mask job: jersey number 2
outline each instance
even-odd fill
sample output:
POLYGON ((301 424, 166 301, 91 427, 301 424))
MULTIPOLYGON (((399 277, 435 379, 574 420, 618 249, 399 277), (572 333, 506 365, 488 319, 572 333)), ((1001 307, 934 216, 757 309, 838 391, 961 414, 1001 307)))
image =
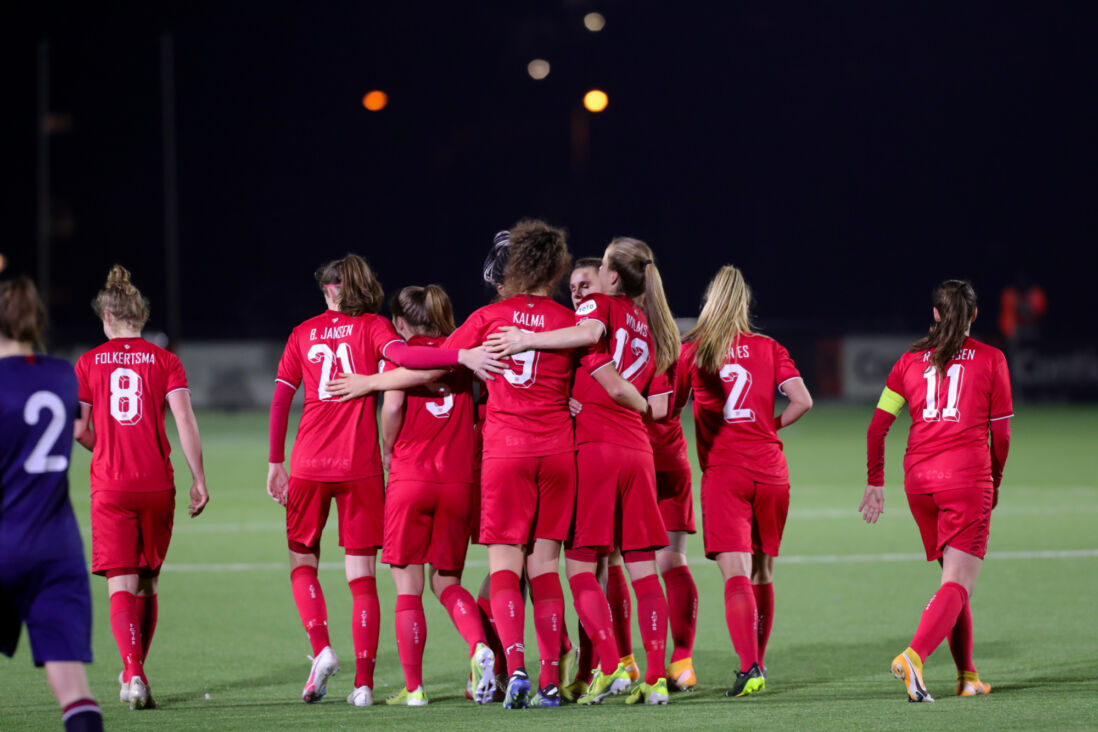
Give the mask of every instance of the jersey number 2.
POLYGON ((924 373, 927 384, 926 405, 923 411, 923 421, 930 422, 942 420, 956 422, 960 421, 960 413, 958 406, 963 379, 964 368, 960 363, 953 363, 946 372, 946 380, 948 384, 946 395, 946 407, 939 409, 940 395, 940 383, 938 369, 934 366, 928 367, 924 373))
POLYGON ((731 382, 731 388, 724 405, 723 415, 725 423, 754 422, 756 417, 754 410, 743 407, 752 383, 751 374, 743 366, 734 363, 724 365, 719 372, 722 381, 731 382))
POLYGON ((25 423, 30 426, 38 425, 42 411, 50 411, 50 421, 42 435, 24 463, 24 470, 29 474, 38 474, 62 472, 68 468, 68 458, 63 455, 51 455, 50 452, 56 444, 63 430, 66 420, 65 407, 60 397, 50 391, 39 391, 32 394, 26 402, 23 415, 25 423))

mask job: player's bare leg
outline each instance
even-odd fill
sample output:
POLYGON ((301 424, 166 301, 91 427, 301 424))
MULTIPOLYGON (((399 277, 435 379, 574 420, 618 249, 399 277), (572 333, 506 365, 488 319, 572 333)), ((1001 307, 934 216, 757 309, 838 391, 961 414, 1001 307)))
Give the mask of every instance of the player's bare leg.
POLYGON ((751 584, 755 595, 758 618, 758 657, 760 667, 765 678, 767 674, 765 662, 765 653, 773 624, 774 608, 773 574, 774 558, 761 552, 757 552, 752 555, 751 584))
POLYGON ((696 687, 697 681, 692 662, 692 653, 696 629, 698 595, 697 588, 689 569, 686 554, 687 533, 683 531, 668 531, 669 545, 656 551, 656 562, 665 585, 667 594, 669 625, 674 646, 667 672, 668 683, 672 690, 689 691, 696 687))
POLYGON ((506 659, 509 678, 503 704, 507 709, 527 707, 530 690, 530 683, 525 667, 524 646, 523 642, 525 610, 519 581, 525 565, 525 552, 523 547, 515 545, 493 544, 488 546, 489 562, 491 573, 491 601, 494 618, 506 659))
POLYGON ((113 574, 109 570, 107 581, 110 600, 111 628, 124 665, 121 678, 120 700, 129 704, 132 709, 142 709, 154 707, 143 665, 144 658, 140 619, 137 612, 136 594, 138 590, 139 578, 137 573, 113 574))
POLYGON ((725 696, 740 697, 765 689, 765 680, 758 662, 757 610, 754 591, 751 586, 752 554, 748 552, 722 552, 717 555, 716 560, 725 582, 724 594, 726 623, 734 647, 740 659, 740 666, 734 686, 725 692, 725 696))
POLYGON ((82 662, 70 661, 47 661, 44 665, 47 678, 55 697, 63 711, 63 720, 67 725, 78 717, 82 723, 81 728, 92 731, 103 729, 101 710, 91 693, 87 678, 85 666, 82 662))

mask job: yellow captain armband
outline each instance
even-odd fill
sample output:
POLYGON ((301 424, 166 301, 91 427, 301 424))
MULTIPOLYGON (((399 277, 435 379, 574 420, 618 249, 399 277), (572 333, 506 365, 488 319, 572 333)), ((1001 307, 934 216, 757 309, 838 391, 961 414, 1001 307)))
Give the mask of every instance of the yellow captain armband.
POLYGON ((904 398, 887 387, 885 387, 877 404, 877 408, 887 412, 895 416, 899 414, 906 402, 904 398))

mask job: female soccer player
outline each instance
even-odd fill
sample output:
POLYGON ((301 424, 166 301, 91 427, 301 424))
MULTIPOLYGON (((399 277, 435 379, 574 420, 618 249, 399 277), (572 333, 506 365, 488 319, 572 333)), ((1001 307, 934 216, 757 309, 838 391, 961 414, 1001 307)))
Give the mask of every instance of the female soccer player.
MULTIPOLYGON (((410 390, 385 392, 381 414, 382 458, 389 472, 386 496, 383 561, 390 564, 397 591, 395 623, 398 648, 405 675, 405 688, 386 703, 420 706, 428 702, 422 683, 422 658, 427 635, 426 620, 423 609, 424 564, 431 563, 430 585, 468 645, 475 700, 482 704, 492 701, 495 657, 487 643, 475 601, 460 582, 469 540, 474 500, 472 478, 474 427, 472 376, 462 369, 427 385, 410 390)), ((441 286, 405 287, 392 298, 391 309, 397 331, 412 346, 438 347, 455 328, 450 300, 441 286)))
POLYGON ((576 421, 578 493, 574 530, 566 556, 568 573, 579 618, 599 650, 601 665, 581 703, 597 703, 628 688, 631 681, 614 638, 607 599, 594 574, 598 557, 620 547, 636 593, 647 662, 645 683, 636 686, 629 703, 667 704, 665 640, 667 629, 667 604, 657 573, 654 550, 667 545, 667 536, 657 504, 652 450, 641 414, 648 414, 649 406, 642 394, 655 374, 665 371, 679 355, 678 335, 649 246, 636 239, 615 238, 606 249, 598 274, 603 294, 590 294, 576 309, 576 325, 554 332, 526 333, 511 326, 489 336, 487 347, 498 355, 509 355, 529 349, 587 348, 576 377, 575 399, 584 405, 576 421))
MULTIPOLYGON (((488 383, 489 398, 484 433, 480 541, 488 545, 491 578, 491 602, 496 628, 503 644, 509 676, 503 707, 560 706, 558 660, 564 601, 558 571, 560 545, 569 532, 575 494, 575 470, 572 429, 567 403, 572 367, 571 352, 523 352, 513 354, 503 376, 488 383), (540 657, 539 691, 531 701, 523 647, 524 608, 519 582, 524 563, 529 578, 540 657)), ((568 267, 570 258, 563 231, 539 221, 522 221, 512 229, 501 300, 475 311, 443 344, 448 347, 469 347, 483 343, 486 336, 502 326, 513 324, 535 332, 561 327, 573 321, 573 314, 550 298, 552 291, 568 267)), ((438 372, 415 373, 400 370, 374 377, 351 377, 334 380, 328 388, 348 399, 379 389, 406 388, 438 377, 438 372)))
POLYGON ((948 280, 937 286, 932 297, 934 321, 927 335, 912 345, 893 367, 867 433, 868 484, 859 509, 868 523, 874 523, 883 512, 884 446, 886 433, 906 402, 912 422, 904 463, 905 489, 910 508, 920 531, 928 561, 937 559, 942 567, 941 585, 924 610, 913 641, 892 663, 892 674, 903 681, 910 701, 933 701, 922 680, 923 662, 947 637, 958 671, 957 696, 989 694, 992 687, 980 680, 972 660, 972 622, 969 599, 986 551, 991 512, 996 504, 1010 442, 1009 419, 1013 414, 1009 375, 1004 353, 968 336, 977 314, 976 294, 968 281, 948 280))
POLYGON ((69 437, 78 413, 77 384, 72 367, 63 360, 33 353, 45 325, 45 310, 30 279, 22 278, 0 284, 0 651, 10 657, 14 653, 22 625, 26 624, 35 666, 45 666, 46 677, 62 710, 65 730, 103 730, 101 711, 90 691, 84 665, 91 662, 91 598, 82 542, 70 501, 67 474, 71 449, 69 437))
POLYGON ((209 499, 203 465, 201 442, 183 366, 177 356, 143 339, 140 334, 149 316, 149 303, 132 283, 127 269, 115 264, 92 305, 109 340, 78 358, 76 369, 82 411, 77 440, 92 452, 91 475, 92 572, 107 577, 112 630, 124 664, 119 698, 137 709, 154 707, 143 665, 147 658, 158 616, 158 577, 171 540, 175 503, 175 485, 165 428, 165 408, 172 410, 183 452, 192 475, 188 513, 193 518, 201 514, 209 499))
POLYGON ((326 604, 317 576, 321 536, 333 498, 338 507, 340 544, 345 548, 346 574, 353 600, 352 634, 356 655, 355 687, 347 701, 354 706, 371 706, 380 614, 375 575, 376 550, 382 544, 384 488, 374 398, 344 405, 324 386, 334 373, 376 373, 380 359, 429 367, 464 364, 476 370, 490 365, 482 353, 407 346, 388 320, 376 314, 382 303, 382 287, 365 261, 351 254, 321 267, 315 276, 329 309, 297 326, 292 332, 279 365, 270 418, 270 450, 266 492, 287 509, 287 528, 293 597, 314 652, 313 664, 301 697, 308 703, 319 702, 325 694, 328 678, 339 670, 337 658, 329 643, 326 604), (301 381, 305 382, 305 405, 294 446, 290 478, 284 468, 284 446, 290 404, 301 381))
POLYGON ((789 476, 777 430, 794 423, 812 407, 812 399, 786 349, 773 339, 752 332, 749 309, 751 293, 739 269, 725 265, 709 284, 698 323, 686 336, 678 367, 679 388, 692 388, 698 457, 703 473, 701 486, 705 555, 716 560, 725 582, 725 613, 729 633, 741 664, 735 683, 725 696, 744 696, 765 688, 762 654, 768 640, 773 614, 772 563, 778 555, 789 503, 789 476), (790 403, 775 417, 775 389, 787 396, 790 403))

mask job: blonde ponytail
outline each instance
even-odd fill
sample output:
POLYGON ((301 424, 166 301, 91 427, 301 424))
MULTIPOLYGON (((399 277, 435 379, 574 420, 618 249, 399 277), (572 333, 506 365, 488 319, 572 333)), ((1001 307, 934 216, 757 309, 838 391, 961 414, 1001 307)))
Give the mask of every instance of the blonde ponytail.
POLYGON ((751 334, 750 309, 751 291, 740 270, 731 265, 726 265, 720 269, 707 288, 704 304, 696 324, 682 339, 688 342, 698 342, 695 361, 700 370, 711 373, 718 372, 727 359, 731 346, 743 334, 751 334))
POLYGON ((656 265, 651 248, 643 241, 627 237, 615 237, 607 247, 606 256, 609 268, 618 273, 623 293, 637 302, 643 310, 651 332, 655 349, 656 374, 664 372, 677 360, 680 349, 679 334, 662 285, 662 278, 656 265))

